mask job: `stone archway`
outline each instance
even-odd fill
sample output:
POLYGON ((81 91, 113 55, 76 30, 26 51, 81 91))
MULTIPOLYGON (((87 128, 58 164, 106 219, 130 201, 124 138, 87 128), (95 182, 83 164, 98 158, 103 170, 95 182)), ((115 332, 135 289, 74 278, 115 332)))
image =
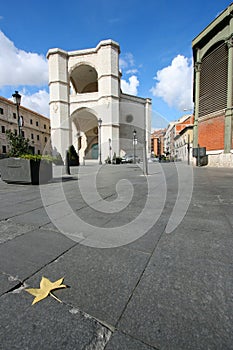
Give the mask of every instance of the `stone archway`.
POLYGON ((70 74, 70 80, 72 84, 73 90, 74 88, 75 93, 87 93, 98 92, 98 76, 97 72, 95 68, 89 64, 83 64, 83 63, 74 67, 70 74))
POLYGON ((98 159, 98 153, 96 157, 96 151, 98 152, 98 147, 96 147, 99 141, 98 132, 98 124, 97 117, 93 111, 88 108, 82 108, 76 111, 71 115, 72 121, 72 136, 74 146, 79 154, 80 162, 83 162, 84 158, 87 159, 98 159), (93 146, 95 145, 95 152, 93 152, 93 146))

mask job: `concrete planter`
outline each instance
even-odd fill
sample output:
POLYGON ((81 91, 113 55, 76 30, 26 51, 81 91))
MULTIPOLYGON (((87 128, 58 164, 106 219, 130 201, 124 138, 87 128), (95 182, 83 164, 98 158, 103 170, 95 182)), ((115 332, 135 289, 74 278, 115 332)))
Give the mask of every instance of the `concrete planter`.
POLYGON ((20 158, 8 158, 0 160, 0 167, 1 177, 4 182, 11 183, 25 183, 36 185, 43 183, 47 183, 48 181, 52 179, 52 163, 44 160, 32 160, 20 158))

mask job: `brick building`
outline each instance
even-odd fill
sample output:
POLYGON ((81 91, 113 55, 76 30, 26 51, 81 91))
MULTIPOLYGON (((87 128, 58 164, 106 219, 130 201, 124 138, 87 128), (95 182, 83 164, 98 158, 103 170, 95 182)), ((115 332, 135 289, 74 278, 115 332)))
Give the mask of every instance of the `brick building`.
POLYGON ((194 63, 194 96, 195 110, 194 133, 194 147, 206 147, 210 165, 223 166, 233 166, 233 158, 232 121, 233 112, 232 108, 233 96, 233 4, 231 4, 192 41, 194 63))
MULTIPOLYGON (((50 142, 50 119, 40 114, 22 106, 19 106, 19 113, 23 119, 22 136, 30 140, 30 149, 33 154, 43 154, 44 149, 46 145, 47 153, 49 152, 50 148, 47 143, 50 142)), ((0 156, 5 156, 8 152, 8 141, 6 135, 6 131, 10 130, 16 134, 18 134, 18 127, 17 112, 16 105, 11 101, 3 97, 0 97, 0 156)))
POLYGON ((152 155, 158 156, 163 155, 164 155, 164 138, 166 131, 166 129, 158 129, 160 130, 155 130, 151 135, 151 151, 152 155))
POLYGON ((180 118, 176 121, 171 122, 169 123, 164 136, 164 153, 171 159, 169 160, 174 160, 184 158, 184 156, 181 157, 181 154, 185 154, 185 151, 180 149, 184 147, 184 142, 190 143, 192 138, 192 133, 194 118, 194 116, 189 114, 190 115, 185 115, 180 118), (182 130, 186 129, 186 131, 182 130), (181 135, 182 133, 182 137, 180 137, 181 135), (182 143, 181 141, 182 138, 182 143), (179 150, 177 149, 180 148, 179 150))

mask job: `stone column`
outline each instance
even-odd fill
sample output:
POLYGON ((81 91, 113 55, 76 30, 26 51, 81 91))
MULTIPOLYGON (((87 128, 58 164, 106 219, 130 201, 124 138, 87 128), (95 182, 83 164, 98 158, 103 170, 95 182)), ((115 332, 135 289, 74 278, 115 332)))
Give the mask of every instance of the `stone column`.
POLYGON ((102 138, 101 141, 102 145, 101 149, 103 162, 108 157, 109 153, 109 139, 111 139, 113 153, 115 152, 118 157, 120 149, 119 138, 119 110, 120 90, 119 67, 119 59, 120 49, 118 43, 111 40, 107 40, 105 41, 101 41, 98 47, 98 74, 99 96, 99 116, 102 120, 101 134, 102 138))
POLYGON ((199 59, 199 51, 197 51, 197 60, 195 63, 194 69, 195 73, 195 105, 194 118, 193 137, 193 147, 196 148, 198 147, 198 124, 199 108, 200 90, 200 77, 201 67, 201 63, 199 59))
POLYGON ((232 108, 233 80, 233 37, 230 37, 228 41, 227 40, 228 52, 228 67, 227 88, 227 107, 225 110, 225 124, 224 143, 224 153, 230 153, 232 141, 232 120, 233 112, 232 108))
POLYGON ((151 154, 151 144, 150 139, 151 141, 151 115, 152 103, 150 98, 148 98, 146 99, 145 110, 145 127, 144 125, 145 131, 145 138, 147 146, 146 148, 147 156, 148 158, 151 154))
POLYGON ((49 77, 50 99, 50 110, 51 132, 51 138, 53 150, 55 150, 60 153, 64 161, 66 156, 66 152, 68 148, 72 143, 72 138, 70 116, 69 91, 70 89, 69 83, 68 68, 68 53, 60 49, 52 49, 48 51, 47 57, 49 62, 49 77))

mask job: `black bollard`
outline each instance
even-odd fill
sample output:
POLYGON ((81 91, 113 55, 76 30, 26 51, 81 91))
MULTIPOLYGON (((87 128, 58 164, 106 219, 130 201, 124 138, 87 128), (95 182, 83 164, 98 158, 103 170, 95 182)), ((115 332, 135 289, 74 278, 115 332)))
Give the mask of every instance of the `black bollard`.
POLYGON ((66 152, 66 159, 65 163, 66 169, 66 174, 70 175, 70 171, 69 158, 69 154, 67 150, 66 152))

